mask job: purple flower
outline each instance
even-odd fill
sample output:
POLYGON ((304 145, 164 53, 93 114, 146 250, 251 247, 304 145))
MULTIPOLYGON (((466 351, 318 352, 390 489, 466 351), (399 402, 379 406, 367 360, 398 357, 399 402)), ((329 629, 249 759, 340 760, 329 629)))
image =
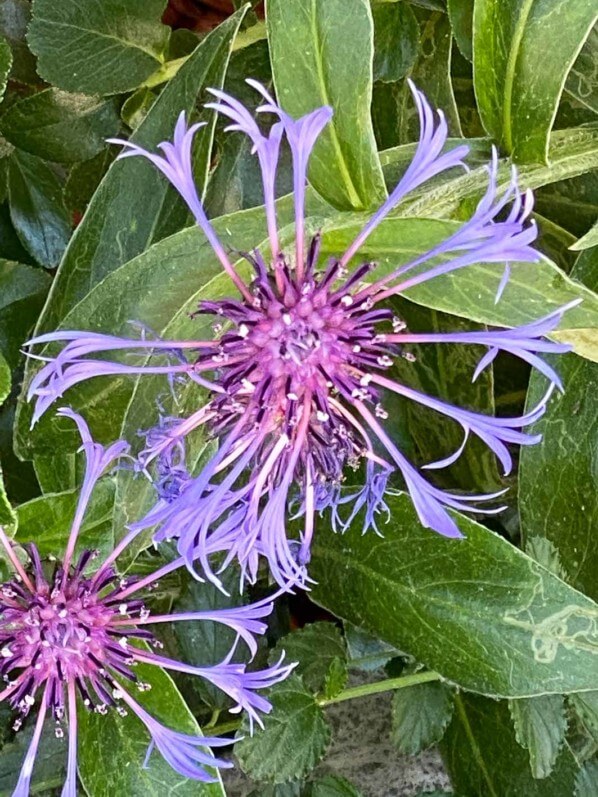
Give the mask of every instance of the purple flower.
POLYGON ((113 563, 135 534, 131 531, 92 574, 87 571, 98 552, 84 551, 75 559, 75 548, 84 513, 97 480, 110 465, 129 450, 122 440, 106 448, 94 442, 82 417, 65 408, 59 413, 74 420, 78 427, 86 457, 86 472, 64 556, 48 577, 35 545, 27 545, 28 563, 22 564, 5 532, 0 526, 0 542, 15 571, 14 579, 0 586, 0 671, 5 685, 0 694, 19 714, 14 727, 16 731, 35 706, 38 717, 14 795, 27 797, 40 737, 47 715, 52 715, 59 738, 68 731, 68 768, 62 797, 76 796, 77 738, 77 702, 80 698, 87 709, 103 714, 112 708, 124 715, 130 708, 147 728, 153 743, 172 767, 186 777, 207 782, 215 780, 209 769, 232 766, 229 762, 214 758, 209 748, 231 744, 229 739, 179 733, 164 726, 148 713, 132 694, 151 688, 136 677, 135 667, 140 661, 203 677, 231 696, 237 703, 233 711, 247 710, 251 721, 262 722, 258 713, 271 711, 269 701, 254 692, 283 680, 294 667, 278 664, 260 672, 247 672, 245 664, 230 663, 236 644, 223 663, 212 667, 193 667, 152 652, 162 646, 146 626, 165 622, 210 620, 231 627, 248 646, 252 655, 256 652, 255 636, 265 633, 264 618, 272 611, 272 598, 247 606, 218 610, 152 615, 143 602, 143 589, 155 583, 160 577, 186 564, 181 557, 141 579, 119 579, 113 563))
MULTIPOLYGON (((185 375, 209 387, 212 397, 187 419, 168 419, 149 433, 139 464, 149 474, 153 467, 159 500, 135 529, 157 526, 156 540, 177 538, 181 556, 216 584, 220 582, 209 561, 213 551, 225 553, 221 569, 236 558, 246 579, 255 580, 261 556, 266 558, 277 583, 306 583, 315 514, 329 509, 335 529, 343 530, 361 512, 364 532, 389 513, 385 501, 390 475, 400 472, 423 524, 448 537, 462 536, 447 509, 493 513, 501 509, 477 506, 500 495, 465 495, 438 490, 399 450, 383 427, 385 391, 397 392, 455 420, 465 432, 486 441, 508 472, 511 466, 510 444, 531 445, 539 438, 522 430, 543 414, 548 396, 533 410, 517 418, 495 418, 460 409, 401 385, 386 375, 406 343, 445 343, 480 344, 488 348, 473 378, 502 351, 521 358, 545 374, 552 385, 561 386, 557 373, 539 355, 568 349, 545 338, 557 325, 567 307, 517 329, 413 335, 383 301, 413 286, 479 262, 498 264, 498 299, 509 279, 509 261, 537 262, 535 222, 529 220, 533 196, 519 192, 515 170, 506 191, 498 193, 496 152, 488 168, 488 188, 470 220, 432 249, 377 280, 372 280, 373 262, 348 267, 370 234, 407 193, 452 167, 464 167, 465 145, 445 151, 447 126, 441 111, 436 116, 421 93, 412 87, 422 130, 412 163, 380 209, 369 220, 347 250, 322 269, 319 264, 319 236, 305 240, 304 201, 308 159, 316 139, 331 117, 331 108, 320 108, 296 121, 286 114, 260 84, 252 83, 265 99, 257 113, 273 114, 277 120, 266 136, 240 102, 221 91, 212 92, 218 101, 209 105, 230 120, 229 129, 248 134, 263 171, 265 208, 271 251, 269 256, 256 250, 246 256, 256 274, 251 284, 242 283, 203 210, 193 182, 190 153, 192 130, 180 116, 173 143, 160 144, 163 155, 153 154, 127 142, 121 157, 138 155, 149 158, 180 191, 241 295, 200 302, 198 310, 227 322, 224 330, 210 341, 157 341, 122 339, 95 333, 60 331, 38 337, 30 343, 67 342, 56 358, 48 361, 31 383, 29 395, 36 398, 35 420, 68 386, 94 375, 164 371, 175 377, 185 375), (275 179, 281 137, 284 133, 293 157, 296 238, 293 252, 282 252, 276 230, 275 179), (220 445, 198 475, 188 472, 184 459, 185 436, 198 427, 207 427, 220 445), (134 367, 93 358, 100 353, 137 350, 156 356, 167 354, 171 364, 134 367), (345 489, 346 468, 362 468, 366 479, 361 487, 345 489), (289 532, 288 517, 303 519, 298 533, 289 532)), ((426 467, 444 467, 459 458, 463 445, 456 453, 426 467)))

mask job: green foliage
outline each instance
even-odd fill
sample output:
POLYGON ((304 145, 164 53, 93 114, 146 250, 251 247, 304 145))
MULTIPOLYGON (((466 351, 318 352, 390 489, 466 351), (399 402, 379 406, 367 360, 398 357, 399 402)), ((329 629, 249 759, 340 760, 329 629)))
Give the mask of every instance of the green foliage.
POLYGON ((397 690, 393 696, 392 705, 392 740, 402 754, 414 755, 440 741, 453 713, 453 701, 452 690, 442 683, 432 682, 417 685, 397 690))
POLYGON ((282 638, 270 654, 270 663, 275 663, 284 651, 287 662, 298 661, 296 673, 301 676, 304 684, 310 691, 317 693, 322 692, 330 675, 346 679, 346 645, 337 626, 328 622, 317 622, 296 631, 282 638), (334 671, 341 665, 339 674, 334 671))
POLYGON ((531 772, 535 779, 546 779, 552 771, 561 748, 564 744, 567 725, 563 695, 545 695, 533 698, 510 701, 509 706, 514 725, 516 737, 520 745, 529 751, 531 772))

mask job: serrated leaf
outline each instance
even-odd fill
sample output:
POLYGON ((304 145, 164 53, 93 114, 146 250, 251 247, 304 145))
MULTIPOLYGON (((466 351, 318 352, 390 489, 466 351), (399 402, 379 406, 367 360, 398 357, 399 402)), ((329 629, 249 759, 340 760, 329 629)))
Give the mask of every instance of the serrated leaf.
POLYGON ((594 797, 598 791, 598 761, 592 759, 584 765, 578 774, 575 781, 575 797, 594 797))
POLYGON ((596 6, 591 0, 566 5, 566 25, 563 26, 563 0, 546 0, 538 4, 530 0, 476 0, 474 12, 474 80, 479 111, 486 130, 520 162, 546 162, 548 155, 548 138, 566 76, 596 19, 596 6), (536 68, 540 62, 543 69, 536 68))
POLYGON ((529 751, 529 758, 532 775, 535 779, 543 779, 549 776, 552 771, 561 748, 564 742, 567 725, 563 695, 544 695, 538 697, 509 701, 509 707, 518 743, 529 751))
POLYGON ((576 693, 568 696, 568 700, 573 707, 580 718, 584 726, 593 739, 598 745, 598 691, 589 691, 591 692, 576 693))
POLYGON ((512 697, 594 689, 598 675, 598 607, 589 599, 575 591, 503 539, 472 520, 454 514, 466 539, 451 541, 421 527, 409 496, 387 496, 392 519, 384 528, 384 539, 371 534, 363 535, 357 525, 343 535, 331 534, 324 526, 317 531, 312 550, 311 575, 316 581, 310 597, 328 610, 367 629, 464 688, 489 695, 512 697))
POLYGON ((436 743, 441 739, 453 713, 453 699, 452 692, 445 684, 432 682, 399 689, 394 693, 392 701, 392 725, 391 738, 401 754, 414 755, 436 743))
POLYGON ((348 678, 348 673, 346 660, 338 658, 333 658, 330 664, 327 672, 325 676, 322 694, 325 699, 329 700, 337 696, 346 686, 348 678))
POLYGON ((342 777, 333 775, 329 775, 309 784, 305 797, 362 797, 361 793, 349 781, 342 777))
POLYGON ((458 694, 455 698, 456 708, 452 721, 440 745, 442 756, 457 794, 466 796, 481 795, 486 797, 562 797, 573 794, 573 786, 578 766, 570 749, 566 745, 558 757, 552 775, 542 780, 535 780, 531 774, 528 754, 517 742, 506 702, 489 700, 476 695, 458 694))
POLYGON ((299 662, 295 672, 301 676, 306 687, 314 693, 320 692, 324 687, 332 665, 335 669, 335 674, 339 676, 338 668, 339 664, 346 674, 346 645, 338 627, 329 622, 318 622, 307 625, 287 635, 278 641, 269 658, 271 664, 279 660, 282 651, 286 653, 286 660, 299 662))
POLYGON ((0 37, 0 102, 2 101, 5 92, 9 74, 12 66, 12 53, 9 45, 3 37, 0 37))
MULTIPOLYGON (((226 797, 221 782, 203 784, 184 777, 171 768, 157 750, 153 751, 145 767, 144 765, 149 739, 148 732, 132 711, 122 718, 116 711, 109 711, 105 716, 83 709, 78 712, 79 736, 78 773, 88 797, 113 797, 118 794, 132 797, 226 797)), ((135 696, 145 709, 166 726, 185 733, 200 735, 200 730, 169 675, 159 668, 139 663, 135 669, 139 680, 151 685, 151 690, 135 696)))
POLYGON ((291 4, 285 0, 269 0, 267 20, 272 69, 279 102, 286 112, 297 118, 325 104, 334 107, 334 116, 319 138, 310 161, 310 181, 319 193, 336 208, 343 209, 363 209, 374 206, 384 198, 384 186, 370 118, 372 83, 371 67, 373 26, 369 4, 366 0, 295 0, 291 4))
POLYGON ((30 48, 38 57, 38 72, 46 81, 68 91, 107 95, 125 92, 135 88, 159 68, 163 61, 169 38, 169 28, 159 22, 165 6, 164 0, 128 0, 124 4, 118 0, 61 0, 60 4, 52 0, 34 0, 32 8, 33 15, 27 38, 30 48))
POLYGON ((561 562, 559 552, 555 545, 546 537, 538 536, 532 536, 525 541, 525 552, 548 570, 564 580, 568 580, 566 572, 561 562))
POLYGON ((323 757, 331 738, 331 729, 322 710, 297 675, 293 674, 269 692, 268 697, 273 707, 271 713, 264 717, 264 730, 256 729, 253 736, 249 735, 246 720, 243 727, 244 738, 235 745, 235 754, 243 771, 251 777, 263 781, 278 783, 300 779, 309 774, 323 757))
POLYGON ((62 200, 62 185, 53 170, 41 159, 22 151, 16 151, 11 155, 9 167, 9 197, 11 220, 23 245, 39 264, 51 268, 56 267, 66 247, 71 231, 71 223, 62 200))
POLYGON ((17 147, 43 159, 67 164, 90 159, 105 148, 105 139, 116 134, 119 128, 118 104, 113 100, 104 100, 79 94, 72 94, 53 88, 49 88, 13 103, 0 120, 0 133, 17 147))

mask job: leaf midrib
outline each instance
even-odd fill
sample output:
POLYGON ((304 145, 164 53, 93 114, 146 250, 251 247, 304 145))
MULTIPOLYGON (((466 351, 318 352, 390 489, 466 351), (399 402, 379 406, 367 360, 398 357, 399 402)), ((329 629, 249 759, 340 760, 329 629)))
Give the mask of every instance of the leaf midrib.
POLYGON ((504 106, 503 132, 505 144, 508 151, 512 152, 512 100, 515 75, 520 48, 528 18, 531 11, 534 0, 525 0, 517 21, 507 62, 505 77, 504 106))
POLYGON ((163 63, 163 59, 155 52, 148 49, 140 45, 139 42, 123 39, 113 34, 106 33, 95 29, 89 29, 80 25, 52 20, 47 20, 39 19, 39 22, 45 23, 48 28, 54 27, 58 28, 73 29, 79 32, 91 35, 97 38, 104 39, 115 42, 120 46, 132 50, 137 50, 149 56, 159 64, 163 63))

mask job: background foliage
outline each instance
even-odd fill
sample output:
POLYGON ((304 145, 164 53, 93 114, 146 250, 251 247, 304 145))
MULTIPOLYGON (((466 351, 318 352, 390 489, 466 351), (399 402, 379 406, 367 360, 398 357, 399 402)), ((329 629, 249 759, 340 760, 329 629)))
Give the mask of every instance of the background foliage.
MULTIPOLYGON (((194 156, 195 173, 220 236, 236 250, 258 247, 266 237, 256 163, 245 140, 223 134, 213 115, 202 109, 207 87, 224 87, 250 104, 256 101, 242 80, 252 76, 274 88, 284 108, 296 116, 328 102, 336 112, 311 161, 308 213, 311 229, 322 228, 324 254, 336 254, 409 163, 418 129, 406 78, 411 78, 446 115, 452 136, 471 145, 470 171, 446 173, 410 196, 367 242, 362 255, 389 269, 436 241, 468 215, 483 192, 492 144, 499 148, 502 182, 516 162, 522 186, 535 189, 542 264, 515 264, 503 300, 494 304, 498 274, 480 264, 411 290, 397 308, 411 328, 472 328, 474 324, 515 325, 583 296, 554 336, 571 343, 572 351, 557 362, 567 393, 554 396, 538 427, 544 442, 521 453, 518 475, 504 480, 488 453, 470 442, 464 457, 443 476, 451 486, 484 492, 508 485, 508 510, 492 520, 458 519, 467 539, 455 544, 420 528, 408 497, 394 497, 383 538, 352 531, 337 537, 320 520, 311 564, 317 583, 309 597, 279 605, 261 661, 285 651, 299 663, 295 676, 272 690, 273 713, 262 731, 236 744, 236 762, 265 797, 359 797, 358 787, 315 766, 324 758, 332 736, 326 706, 375 691, 395 689, 387 728, 399 753, 414 754, 438 742, 457 795, 587 797, 598 793, 598 417, 598 37, 596 0, 272 0, 261 3, 137 0, 0 0, 0 400, 0 459, 5 480, 0 489, 0 520, 20 541, 35 539, 45 555, 61 551, 72 515, 79 475, 75 436, 51 412, 31 433, 29 408, 19 396, 31 369, 19 351, 32 330, 82 327, 122 334, 133 318, 168 336, 202 335, 204 321, 188 318, 199 297, 220 296, 227 284, 181 202, 152 167, 138 158, 116 162, 105 138, 120 133, 150 148, 169 136, 181 109, 208 123, 199 134, 194 156)), ((185 783, 164 764, 141 769, 146 738, 134 718, 82 716, 81 790, 88 795, 225 795, 225 787, 185 783)), ((453 402, 498 414, 515 412, 539 399, 543 379, 504 356, 472 386, 472 356, 448 345, 440 352, 414 351, 416 361, 400 363, 400 379, 453 402)), ((152 425, 158 398, 167 410, 183 411, 199 400, 195 384, 176 395, 176 409, 162 382, 110 379, 73 389, 67 398, 104 442, 152 425)), ((184 679, 151 674, 155 714, 184 730, 238 731, 221 697, 184 679)), ((107 547, 148 502, 147 486, 122 471, 103 480, 84 528, 85 545, 107 547)), ((455 449, 455 428, 397 401, 388 427, 409 455, 422 464, 455 449)), ((167 645, 199 665, 220 661, 231 643, 221 629, 180 626, 167 632, 167 645)), ((183 576, 163 583, 153 599, 160 605, 208 607, 226 600, 220 594, 183 576)), ((1 712, 0 794, 11 794, 31 728, 14 735, 5 709, 1 712)), ((35 793, 55 793, 63 778, 64 745, 48 735, 35 774, 35 793)), ((289 158, 285 157, 279 188, 283 242, 292 241, 289 158)), ((133 567, 141 571, 160 555, 139 545, 133 567)), ((195 460, 199 462, 205 441, 196 440, 195 460)))

